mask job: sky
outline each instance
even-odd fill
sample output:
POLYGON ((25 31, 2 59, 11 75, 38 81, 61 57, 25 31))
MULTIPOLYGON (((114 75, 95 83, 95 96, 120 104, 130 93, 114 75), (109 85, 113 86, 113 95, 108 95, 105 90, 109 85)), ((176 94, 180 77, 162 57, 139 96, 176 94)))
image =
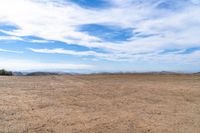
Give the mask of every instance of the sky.
POLYGON ((186 72, 196 72, 200 71, 200 0, 0 0, 0 68, 15 71, 46 71, 69 72, 87 73, 94 72, 136 72, 163 71, 186 72))

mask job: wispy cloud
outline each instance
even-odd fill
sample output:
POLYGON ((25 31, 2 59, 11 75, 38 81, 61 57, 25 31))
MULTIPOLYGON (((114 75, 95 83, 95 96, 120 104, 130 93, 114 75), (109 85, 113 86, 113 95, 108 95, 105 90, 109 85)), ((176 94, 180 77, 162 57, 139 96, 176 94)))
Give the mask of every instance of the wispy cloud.
POLYGON ((0 41, 3 40, 15 40, 22 41, 23 39, 19 37, 13 36, 0 36, 0 41))
POLYGON ((188 63, 195 62, 200 63, 199 61, 200 59, 200 50, 195 48, 193 49, 195 50, 186 49, 182 50, 178 50, 169 52, 162 51, 150 52, 141 52, 133 54, 131 53, 123 53, 119 52, 115 53, 101 53, 93 51, 82 51, 66 50, 61 48, 53 49, 39 49, 29 48, 29 50, 36 53, 53 54, 60 54, 77 56, 86 57, 90 56, 95 57, 97 58, 95 59, 101 59, 113 61, 138 61, 157 62, 161 61, 160 62, 182 62, 188 63))
MULTIPOLYGON (((0 15, 1 21, 15 25, 19 28, 6 33, 17 36, 25 36, 30 35, 40 37, 49 40, 63 41, 69 44, 75 44, 92 47, 98 47, 110 50, 120 50, 126 52, 123 46, 130 50, 140 47, 143 49, 150 47, 153 49, 157 50, 157 48, 162 49, 171 45, 183 47, 190 47, 187 45, 199 45, 200 41, 199 36, 198 38, 200 24, 199 13, 200 9, 197 1, 191 1, 187 2, 187 5, 181 4, 181 6, 185 9, 176 11, 166 5, 166 7, 156 7, 164 1, 160 0, 153 4, 153 0, 149 2, 144 1, 140 2, 136 0, 127 0, 123 1, 119 0, 112 0, 114 6, 114 2, 119 6, 115 6, 101 10, 101 11, 89 9, 77 6, 71 2, 61 2, 49 0, 42 1, 42 0, 35 1, 29 0, 10 0, 4 1, 2 0, 0 6, 0 15), (159 35, 146 38, 138 38, 133 35, 132 40, 127 41, 118 44, 105 41, 98 37, 77 30, 77 27, 86 24, 100 24, 117 25, 121 27, 134 29, 134 32, 140 32, 144 34, 155 34, 159 35), (162 10, 159 8, 169 8, 169 10, 162 10), (187 37, 187 41, 183 39, 187 37), (120 49, 117 45, 120 45, 120 49)), ((175 4, 180 4, 179 2, 175 2, 175 4)), ((169 0, 165 2, 173 2, 169 0)))
POLYGON ((13 53, 21 54, 25 52, 22 51, 15 51, 11 50, 3 49, 0 48, 0 52, 4 52, 13 53))
POLYGON ((105 55, 106 54, 99 53, 92 51, 81 51, 83 52, 79 51, 69 50, 65 50, 61 48, 53 49, 39 49, 29 48, 29 50, 33 51, 31 52, 41 53, 56 54, 64 54, 68 55, 83 56, 94 56, 101 57, 105 55))

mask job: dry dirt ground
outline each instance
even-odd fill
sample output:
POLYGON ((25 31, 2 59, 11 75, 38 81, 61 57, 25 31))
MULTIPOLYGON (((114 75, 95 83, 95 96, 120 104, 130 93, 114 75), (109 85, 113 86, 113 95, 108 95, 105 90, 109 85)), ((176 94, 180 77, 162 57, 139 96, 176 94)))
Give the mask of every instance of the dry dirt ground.
POLYGON ((200 75, 151 75, 145 74, 141 75, 137 74, 133 75, 80 75, 72 76, 68 75, 62 76, 46 76, 24 77, 0 77, 0 133, 79 133, 200 133, 200 75))

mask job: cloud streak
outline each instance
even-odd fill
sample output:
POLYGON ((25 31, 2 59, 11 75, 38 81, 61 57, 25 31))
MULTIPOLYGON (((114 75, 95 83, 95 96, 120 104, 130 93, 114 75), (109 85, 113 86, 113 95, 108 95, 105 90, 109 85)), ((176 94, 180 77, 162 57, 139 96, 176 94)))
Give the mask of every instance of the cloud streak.
POLYGON ((15 51, 11 50, 3 49, 0 48, 0 52, 6 52, 10 53, 23 54, 25 52, 21 51, 15 51))
POLYGON ((114 61, 130 61, 128 62, 134 61, 138 61, 157 62, 180 62, 182 59, 182 63, 190 63, 195 62, 200 63, 199 61, 200 59, 200 50, 195 50, 190 52, 186 52, 187 50, 188 49, 182 50, 177 50, 173 52, 164 52, 164 51, 137 53, 134 54, 130 53, 100 53, 93 51, 81 51, 83 52, 71 50, 66 50, 61 48, 55 49, 39 49, 29 48, 29 50, 36 53, 51 54, 58 54, 71 55, 75 56, 86 57, 91 56, 96 58, 99 59, 114 61))

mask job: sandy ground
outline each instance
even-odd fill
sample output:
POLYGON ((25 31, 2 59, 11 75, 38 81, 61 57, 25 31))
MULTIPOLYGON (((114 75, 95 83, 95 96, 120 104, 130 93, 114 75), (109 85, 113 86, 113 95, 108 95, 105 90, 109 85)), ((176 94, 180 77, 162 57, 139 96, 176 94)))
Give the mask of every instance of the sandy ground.
POLYGON ((200 133, 200 75, 86 75, 78 76, 46 76, 24 77, 0 77, 0 133, 44 133, 48 132, 53 133, 200 133))

